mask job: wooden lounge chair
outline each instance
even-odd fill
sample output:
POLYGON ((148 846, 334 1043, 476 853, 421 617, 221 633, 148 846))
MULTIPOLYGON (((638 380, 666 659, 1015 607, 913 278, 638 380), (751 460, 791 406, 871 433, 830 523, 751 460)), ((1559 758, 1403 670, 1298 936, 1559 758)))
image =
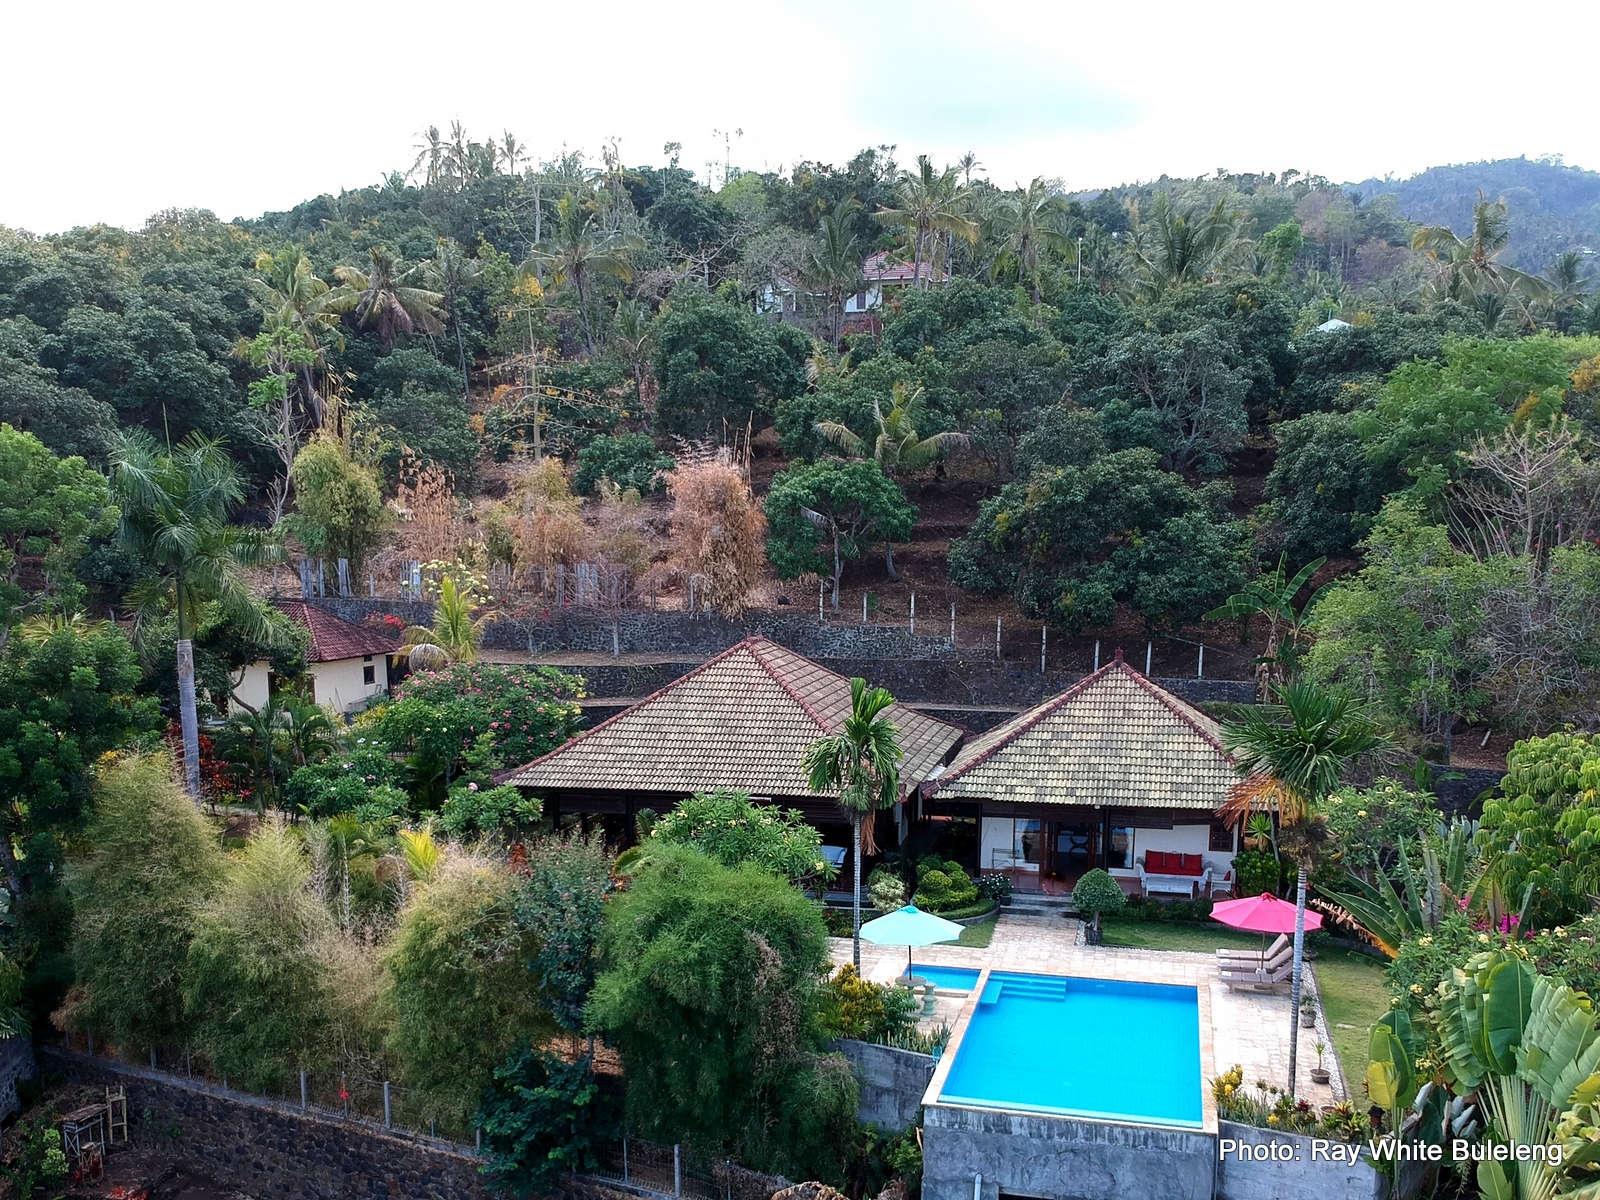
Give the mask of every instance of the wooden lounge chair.
POLYGON ((1216 954, 1220 964, 1231 969, 1253 968, 1274 957, 1287 948, 1293 951, 1289 935, 1281 935, 1265 950, 1251 950, 1235 948, 1219 949, 1216 954))

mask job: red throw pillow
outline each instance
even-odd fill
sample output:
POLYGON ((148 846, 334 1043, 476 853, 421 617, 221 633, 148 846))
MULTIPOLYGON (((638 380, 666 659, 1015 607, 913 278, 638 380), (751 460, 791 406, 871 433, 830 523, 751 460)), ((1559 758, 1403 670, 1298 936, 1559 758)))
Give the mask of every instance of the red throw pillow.
POLYGON ((1183 874, 1200 875, 1203 869, 1201 856, 1185 854, 1182 858, 1181 870, 1183 874))
POLYGON ((1164 873, 1167 869, 1168 856, 1166 852, 1154 851, 1148 851, 1145 857, 1145 868, 1147 873, 1164 873))

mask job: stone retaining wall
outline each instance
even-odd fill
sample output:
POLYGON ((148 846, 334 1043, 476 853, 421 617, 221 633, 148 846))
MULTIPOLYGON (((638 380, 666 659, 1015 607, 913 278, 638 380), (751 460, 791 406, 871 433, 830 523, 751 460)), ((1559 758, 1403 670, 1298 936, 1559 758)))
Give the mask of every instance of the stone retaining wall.
POLYGON ((858 1117, 862 1122, 875 1124, 884 1132, 899 1133, 917 1122, 923 1097, 935 1068, 935 1059, 929 1055, 853 1039, 842 1039, 833 1046, 850 1061, 860 1087, 858 1117))
POLYGON ((19 1110, 18 1084, 24 1080, 33 1079, 37 1073, 36 1062, 31 1041, 27 1038, 14 1036, 0 1040, 0 1121, 7 1120, 19 1110))

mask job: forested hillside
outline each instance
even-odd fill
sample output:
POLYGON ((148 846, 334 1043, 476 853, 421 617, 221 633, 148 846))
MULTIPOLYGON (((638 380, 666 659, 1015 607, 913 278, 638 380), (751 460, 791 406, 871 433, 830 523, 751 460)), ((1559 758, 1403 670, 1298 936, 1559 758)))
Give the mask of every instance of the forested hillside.
MULTIPOLYGON (((375 186, 239 222, 191 211, 159 213, 136 233, 100 226, 47 237, 0 231, 0 410, 18 458, 130 479, 176 454, 238 472, 219 509, 244 592, 219 591, 185 614, 153 547, 102 521, 8 533, 9 621, 135 614, 144 649, 195 629, 201 711, 227 709, 233 673, 264 648, 294 658, 239 606, 267 566, 307 553, 393 585, 410 561, 548 592, 554 569, 594 569, 601 604, 711 604, 731 613, 826 593, 835 610, 903 614, 908 586, 977 613, 1046 622, 1066 638, 1174 634, 1248 643, 1265 681, 1302 660, 1323 680, 1369 697, 1419 744, 1447 745, 1461 720, 1515 732, 1593 718, 1600 556, 1595 544, 1600 312, 1589 258, 1564 250, 1586 236, 1585 175, 1524 160, 1484 167, 1485 200, 1458 167, 1357 196, 1316 176, 1218 175, 1072 197, 1042 177, 1014 190, 990 182, 975 155, 948 167, 869 149, 842 166, 807 162, 782 175, 729 171, 711 187, 677 164, 629 167, 612 152, 536 163, 513 137, 483 142, 429 132, 412 167, 375 186), (1303 615, 1310 590, 1260 601, 1307 563, 1332 587, 1303 615), (1258 599, 1216 614, 1249 585, 1258 599)), ((142 686, 171 702, 170 681, 158 671, 142 686)))

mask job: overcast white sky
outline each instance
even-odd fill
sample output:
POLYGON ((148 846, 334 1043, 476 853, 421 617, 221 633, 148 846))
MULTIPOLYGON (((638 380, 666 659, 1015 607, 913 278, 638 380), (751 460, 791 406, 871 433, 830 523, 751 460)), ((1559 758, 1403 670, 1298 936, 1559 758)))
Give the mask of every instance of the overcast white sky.
POLYGON ((479 138, 511 130, 541 157, 618 138, 628 163, 662 163, 665 141, 684 143, 683 163, 704 177, 707 159, 723 159, 718 130, 743 130, 733 147, 734 165, 766 170, 807 158, 841 163, 864 144, 897 143, 902 163, 925 151, 941 164, 973 149, 996 184, 1059 176, 1072 189, 1214 170, 1305 170, 1343 181, 1499 156, 1563 154, 1570 163, 1600 169, 1592 73, 1580 64, 1600 39, 1600 5, 1593 0, 1534 0, 1510 7, 1398 0, 1381 5, 1242 0, 1224 5, 902 0, 847 4, 738 0, 390 3, 9 0, 1 24, 8 49, 0 96, 7 136, 0 157, 0 223, 43 233, 97 221, 133 226, 165 206, 206 207, 227 219, 287 207, 309 196, 367 184, 411 163, 419 129, 458 118, 479 138))

